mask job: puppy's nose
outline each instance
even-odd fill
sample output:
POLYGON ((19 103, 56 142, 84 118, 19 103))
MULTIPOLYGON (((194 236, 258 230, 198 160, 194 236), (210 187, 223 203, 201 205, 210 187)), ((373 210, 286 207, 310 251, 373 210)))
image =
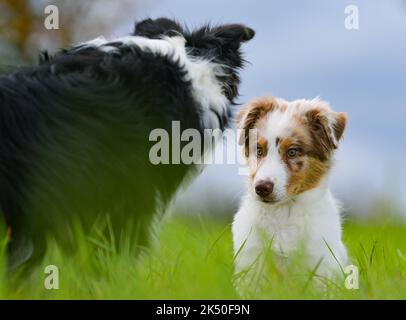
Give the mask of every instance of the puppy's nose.
POLYGON ((255 186, 255 191, 259 197, 260 196, 261 198, 265 198, 272 194, 274 187, 274 183, 270 181, 260 180, 255 186))

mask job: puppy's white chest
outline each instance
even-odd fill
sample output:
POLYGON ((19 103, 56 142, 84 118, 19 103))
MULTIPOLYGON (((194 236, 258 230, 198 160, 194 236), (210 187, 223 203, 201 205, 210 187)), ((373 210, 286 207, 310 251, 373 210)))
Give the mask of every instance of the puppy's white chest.
POLYGON ((292 206, 283 206, 279 208, 266 209, 255 201, 246 198, 234 219, 233 228, 234 252, 239 254, 236 259, 237 271, 252 267, 265 252, 270 248, 275 257, 290 258, 297 254, 304 257, 304 263, 306 267, 313 268, 322 258, 323 262, 319 269, 323 273, 338 270, 337 258, 343 266, 347 259, 346 249, 341 240, 341 227, 339 213, 331 197, 328 192, 325 199, 312 202, 307 206, 302 203, 292 206), (330 251, 330 248, 334 253, 334 258, 330 251))
POLYGON ((264 235, 264 239, 260 240, 270 243, 273 252, 278 255, 287 256, 294 251, 303 246, 307 238, 305 221, 295 221, 291 219, 288 213, 281 213, 286 215, 282 217, 268 216, 263 216, 258 220, 255 228, 256 230, 256 235, 264 235))

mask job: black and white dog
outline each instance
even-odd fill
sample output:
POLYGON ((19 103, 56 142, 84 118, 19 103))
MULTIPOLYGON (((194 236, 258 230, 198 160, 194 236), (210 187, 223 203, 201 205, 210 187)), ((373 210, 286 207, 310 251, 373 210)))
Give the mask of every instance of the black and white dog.
POLYGON ((194 128, 202 132, 206 128, 224 128, 228 125, 233 103, 238 94, 239 72, 244 63, 240 49, 242 43, 254 37, 254 31, 246 26, 233 24, 215 27, 205 26, 191 33, 173 20, 161 18, 154 20, 148 19, 136 24, 133 35, 110 41, 99 38, 62 51, 52 56, 45 52, 41 56, 39 65, 20 69, 13 73, 0 76, 0 211, 9 229, 9 265, 13 267, 29 261, 38 261, 44 254, 48 234, 68 248, 73 248, 74 238, 71 227, 76 216, 87 231, 93 226, 100 216, 109 214, 114 230, 120 232, 124 227, 132 226, 137 244, 146 245, 151 220, 161 205, 165 206, 194 167, 189 165, 153 165, 149 160, 149 134, 155 127, 170 130, 172 121, 180 121, 181 129, 194 128))

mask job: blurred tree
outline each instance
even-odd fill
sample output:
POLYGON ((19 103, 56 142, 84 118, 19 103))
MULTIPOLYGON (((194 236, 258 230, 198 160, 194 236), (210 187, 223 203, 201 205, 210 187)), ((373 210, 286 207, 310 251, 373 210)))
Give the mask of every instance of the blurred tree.
POLYGON ((57 0, 0 0, 0 52, 4 55, 11 57, 16 61, 26 62, 36 59, 39 50, 44 49, 53 50, 80 41, 84 41, 102 34, 112 34, 120 23, 132 24, 135 17, 136 9, 142 4, 143 0, 125 0, 115 1, 105 0, 79 1, 57 0), (56 30, 49 30, 45 28, 44 21, 47 16, 44 12, 46 6, 51 4, 56 5, 59 9, 59 22, 60 28, 56 30))

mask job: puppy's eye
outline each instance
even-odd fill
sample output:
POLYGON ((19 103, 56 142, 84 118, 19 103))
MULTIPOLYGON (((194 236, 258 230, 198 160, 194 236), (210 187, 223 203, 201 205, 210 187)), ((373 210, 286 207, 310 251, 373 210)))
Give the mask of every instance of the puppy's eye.
POLYGON ((257 152, 257 157, 262 157, 263 155, 263 150, 261 146, 261 145, 258 144, 257 147, 256 154, 257 152))
POLYGON ((288 158, 295 158, 298 154, 298 150, 293 148, 292 148, 288 150, 287 153, 288 158))

